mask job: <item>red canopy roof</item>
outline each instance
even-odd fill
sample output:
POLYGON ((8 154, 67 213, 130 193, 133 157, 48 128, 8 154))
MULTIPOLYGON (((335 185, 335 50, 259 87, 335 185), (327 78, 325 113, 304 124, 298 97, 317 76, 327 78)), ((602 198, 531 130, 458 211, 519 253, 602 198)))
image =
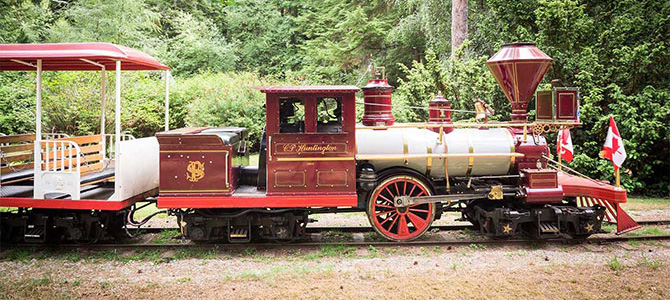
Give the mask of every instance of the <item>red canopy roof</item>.
POLYGON ((345 92, 357 92, 360 90, 358 87, 349 85, 327 85, 325 86, 273 86, 261 87, 260 91, 264 93, 309 93, 332 92, 338 93, 345 92))
POLYGON ((0 44, 0 71, 21 71, 25 70, 32 71, 36 68, 15 61, 27 62, 35 65, 38 59, 42 60, 42 70, 61 71, 73 71, 98 70, 102 68, 81 59, 92 61, 105 66, 106 70, 115 70, 115 61, 120 60, 122 70, 166 70, 170 68, 147 54, 137 50, 122 46, 108 43, 94 43, 69 43, 47 44, 0 44))

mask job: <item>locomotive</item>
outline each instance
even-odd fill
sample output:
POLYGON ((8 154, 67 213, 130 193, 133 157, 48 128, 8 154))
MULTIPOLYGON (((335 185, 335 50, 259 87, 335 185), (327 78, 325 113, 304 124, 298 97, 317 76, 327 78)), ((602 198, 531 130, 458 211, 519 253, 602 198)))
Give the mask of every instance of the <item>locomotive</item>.
MULTIPOLYGON (((561 129, 579 127, 579 89, 558 87, 536 93, 536 121, 527 122, 528 104, 553 60, 531 43, 507 44, 486 62, 512 106, 511 122, 452 122, 450 101, 439 95, 429 105, 429 123, 396 124, 392 111, 392 88, 382 73, 363 87, 364 113, 361 124, 356 124, 356 86, 273 86, 259 88, 266 96, 266 122, 261 141, 258 166, 249 166, 248 129, 238 127, 181 128, 157 133, 155 137, 126 141, 119 140, 120 129, 117 124, 114 163, 121 163, 113 178, 99 179, 87 185, 89 190, 111 187, 115 194, 85 200, 62 190, 49 194, 1 195, 0 206, 19 208, 16 212, 2 214, 1 238, 43 238, 48 231, 62 239, 88 240, 145 223, 132 220, 139 202, 155 199, 157 206, 175 217, 183 236, 194 241, 223 240, 233 243, 244 243, 256 238, 279 241, 289 241, 304 238, 311 214, 365 211, 374 230, 388 240, 404 242, 420 238, 444 212, 459 212, 462 220, 471 222, 480 233, 497 238, 525 235, 537 238, 550 238, 562 235, 583 238, 600 231, 602 222, 611 215, 623 214, 618 204, 626 201, 626 191, 622 188, 559 169, 551 158, 544 134, 561 129)), ((167 69, 155 60, 133 69, 167 69)), ((120 72, 120 61, 137 64, 138 59, 110 58, 120 72)), ((52 156, 63 152, 66 146, 53 144, 52 156)), ((38 158, 51 148, 34 147, 38 158)), ((61 162, 73 158, 62 153, 61 162)), ((66 137, 54 141, 73 141, 66 137)))

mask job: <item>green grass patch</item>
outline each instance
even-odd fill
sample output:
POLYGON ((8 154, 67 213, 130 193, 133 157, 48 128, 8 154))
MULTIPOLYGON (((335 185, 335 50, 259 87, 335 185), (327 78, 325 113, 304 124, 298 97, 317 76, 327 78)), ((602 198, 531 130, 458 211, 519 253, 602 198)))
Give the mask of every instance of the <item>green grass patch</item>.
POLYGON ((611 259, 607 259, 606 262, 608 267, 617 274, 619 274, 620 271, 623 270, 624 266, 615 254, 614 257, 611 259))
POLYGON ((181 234, 179 230, 177 229, 172 229, 170 230, 165 230, 160 232, 152 241, 153 244, 167 244, 174 243, 176 238, 181 234))
POLYGON ((307 254, 303 258, 308 260, 329 257, 345 257, 349 258, 354 256, 356 248, 352 247, 348 247, 343 245, 326 245, 322 246, 318 252, 307 254))
POLYGON ((653 270, 657 270, 658 269, 662 266, 662 261, 658 260, 652 260, 645 256, 642 257, 642 258, 638 260, 638 265, 643 266, 645 266, 653 270))
POLYGON ((665 235, 669 233, 668 231, 655 227, 650 227, 646 226, 639 229, 626 233, 627 236, 644 236, 648 235, 652 236, 661 235, 665 235))
POLYGON ((351 233, 344 232, 337 230, 329 230, 331 231, 327 231, 322 234, 322 241, 327 242, 336 242, 349 241, 353 240, 353 234, 351 233))

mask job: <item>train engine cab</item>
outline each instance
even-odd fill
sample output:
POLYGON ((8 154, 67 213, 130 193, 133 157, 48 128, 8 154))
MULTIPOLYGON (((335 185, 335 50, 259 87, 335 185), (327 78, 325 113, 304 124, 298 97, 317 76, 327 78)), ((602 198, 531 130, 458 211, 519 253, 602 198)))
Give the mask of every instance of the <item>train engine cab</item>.
POLYGON ((253 237, 278 240, 291 240, 303 236, 309 213, 341 207, 351 208, 357 205, 355 147, 355 94, 359 89, 353 86, 281 86, 260 89, 266 96, 266 127, 261 144, 259 166, 248 166, 247 130, 243 128, 184 128, 157 134, 160 150, 160 193, 157 204, 161 208, 167 208, 177 215, 186 237, 193 240, 226 239, 231 242, 248 242, 253 237))

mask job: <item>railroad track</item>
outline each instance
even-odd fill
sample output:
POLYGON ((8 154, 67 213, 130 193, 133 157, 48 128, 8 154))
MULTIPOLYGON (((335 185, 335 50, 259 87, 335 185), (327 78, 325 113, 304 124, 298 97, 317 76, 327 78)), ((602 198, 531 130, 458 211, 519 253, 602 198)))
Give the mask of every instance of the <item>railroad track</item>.
POLYGON ((307 248, 305 249, 333 246, 341 247, 341 246, 362 248, 371 246, 380 248, 391 247, 414 247, 437 246, 451 246, 488 245, 492 246, 521 245, 564 244, 578 245, 583 244, 606 244, 619 242, 640 241, 659 241, 670 240, 670 235, 646 235, 642 236, 627 236, 593 237, 581 240, 562 238, 540 240, 534 239, 478 239, 456 240, 422 240, 404 243, 383 241, 353 241, 331 242, 312 242, 274 243, 270 242, 241 244, 219 243, 177 243, 159 244, 143 243, 139 244, 131 243, 109 244, 53 244, 23 244, 3 245, 3 248, 42 248, 64 250, 70 249, 105 250, 112 250, 116 249, 125 250, 162 250, 195 249, 242 250, 250 248, 262 249, 267 248, 279 249, 284 248, 307 248))
MULTIPOLYGON (((326 226, 313 226, 315 227, 308 226, 306 229, 308 233, 320 233, 332 231, 336 231, 346 233, 360 233, 373 232, 374 230, 369 226, 346 226, 342 227, 326 226)), ((450 231, 456 231, 474 228, 471 224, 460 224, 458 225, 437 225, 431 226, 429 230, 450 231)), ((179 230, 175 227, 156 227, 154 228, 149 227, 140 229, 146 233, 158 233, 167 230, 179 230)), ((638 221, 637 223, 641 225, 670 225, 670 220, 650 220, 646 221, 638 221)), ((615 225, 617 223, 609 223, 615 225)))

